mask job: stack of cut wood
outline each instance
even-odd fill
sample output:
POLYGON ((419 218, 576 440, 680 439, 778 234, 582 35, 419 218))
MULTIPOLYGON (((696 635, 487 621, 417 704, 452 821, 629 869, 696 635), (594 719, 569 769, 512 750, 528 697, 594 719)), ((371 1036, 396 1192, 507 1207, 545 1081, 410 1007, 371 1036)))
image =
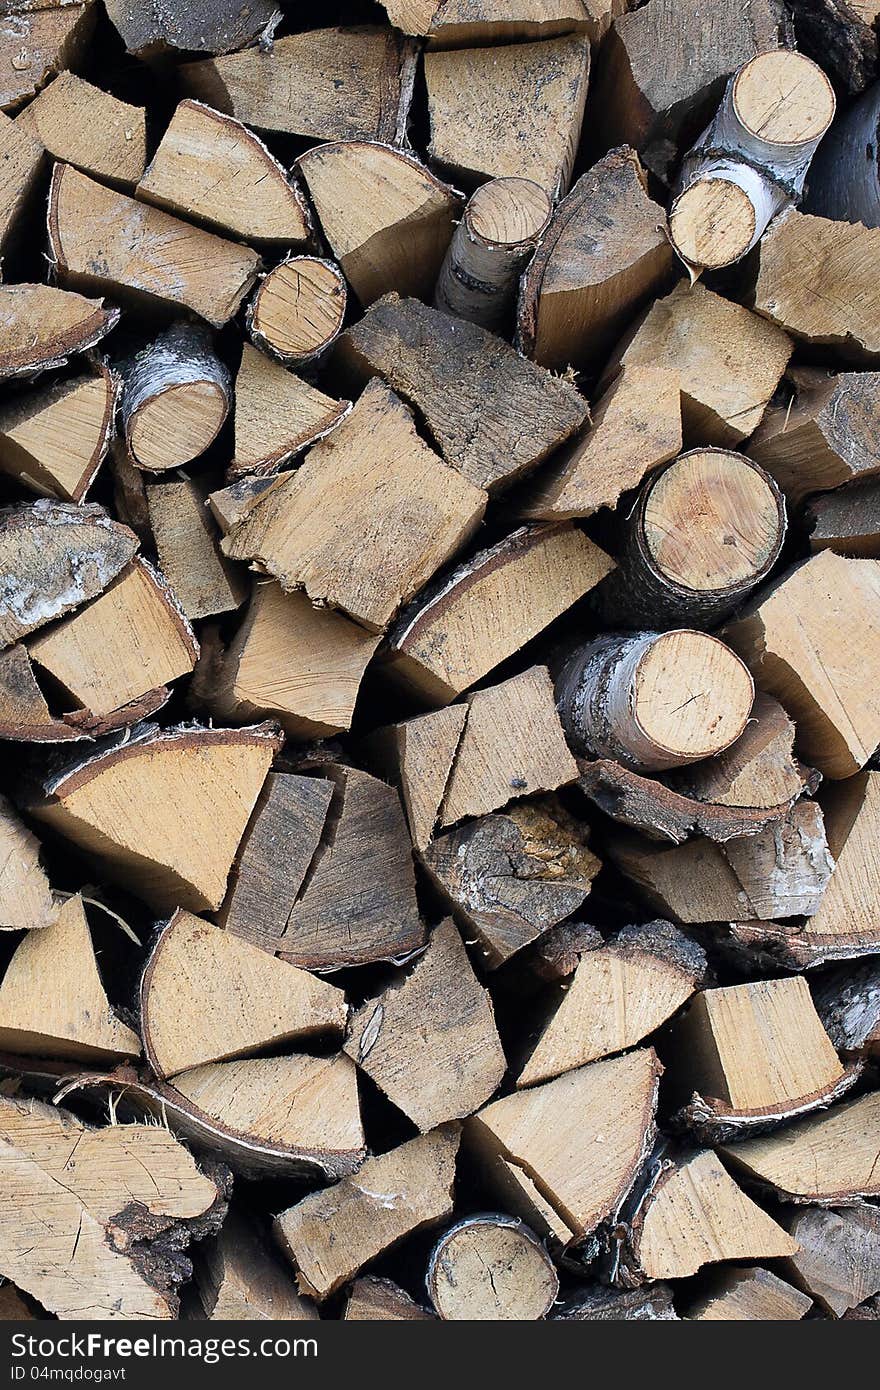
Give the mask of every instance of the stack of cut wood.
POLYGON ((801 1319, 880 1316, 880 201, 876 3, 796 0, 422 0, 304 5, 263 0, 9 0, 0 32, 0 1317, 421 1320, 801 1319))

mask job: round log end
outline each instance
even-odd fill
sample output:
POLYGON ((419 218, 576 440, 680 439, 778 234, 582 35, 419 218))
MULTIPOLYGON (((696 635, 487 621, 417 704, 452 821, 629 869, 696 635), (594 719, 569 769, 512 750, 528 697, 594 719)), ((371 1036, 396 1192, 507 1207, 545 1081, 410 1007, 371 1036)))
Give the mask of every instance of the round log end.
POLYGON ((501 1320, 522 1321, 543 1319, 552 1307, 559 1290, 558 1277, 549 1256, 532 1232, 519 1221, 500 1215, 470 1217, 449 1230, 439 1241, 432 1254, 427 1279, 429 1295, 440 1318, 444 1320, 501 1320))
POLYGON ((222 427, 228 410, 227 395, 217 383, 206 380, 176 384, 146 398, 130 419, 128 430, 128 441, 131 452, 142 467, 149 470, 162 471, 183 465, 198 457, 210 446, 222 427))
POLYGON ((717 177, 707 177, 699 179, 681 193, 672 206, 669 219, 670 238, 678 255, 690 265, 709 269, 718 269, 734 263, 748 251, 756 230, 755 209, 747 193, 728 179, 717 177))
POLYGON ((285 261, 268 273, 259 286, 252 305, 250 324, 255 339, 284 361, 306 361, 315 357, 333 342, 342 327, 346 308, 347 291, 345 280, 340 270, 331 262, 315 257, 304 256, 285 261))
POLYGON ((800 146, 817 141, 831 124, 835 110, 835 95, 829 79, 818 65, 801 53, 791 50, 781 49, 759 54, 741 69, 734 82, 733 103, 736 115, 750 134, 768 143, 783 146, 800 146))
POLYGON ((483 185, 473 194, 465 214, 468 230, 480 240, 497 246, 512 247, 531 244, 544 231, 552 212, 552 203, 546 191, 531 180, 514 177, 492 179, 483 185))
POLYGON ((680 629, 658 635, 641 655, 634 676, 631 698, 634 720, 645 738, 669 765, 694 761, 721 752, 743 733, 754 701, 754 686, 750 672, 740 658, 716 638, 696 630, 680 629))

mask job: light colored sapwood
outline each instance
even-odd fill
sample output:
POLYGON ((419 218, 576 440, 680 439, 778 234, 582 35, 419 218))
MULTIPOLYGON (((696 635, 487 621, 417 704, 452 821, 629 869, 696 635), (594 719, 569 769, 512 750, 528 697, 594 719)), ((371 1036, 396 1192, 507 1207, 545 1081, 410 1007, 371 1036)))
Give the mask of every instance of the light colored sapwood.
POLYGON ((48 927, 56 918, 59 905, 52 891, 47 875, 40 862, 40 844, 5 797, 0 797, 0 930, 33 930, 48 927))
POLYGON ((34 96, 56 72, 76 66, 86 53, 93 33, 98 7, 93 0, 85 0, 81 3, 59 3, 55 0, 33 3, 13 0, 5 5, 0 22, 0 110, 15 109, 34 96))
POLYGON ((23 219, 36 189, 44 158, 44 152, 41 144, 4 113, 0 113, 0 254, 4 254, 20 245, 23 219))
POLYGON ((248 343, 244 343, 235 386, 235 436, 234 455, 228 472, 234 477, 249 473, 270 473, 331 431, 351 409, 351 402, 335 400, 248 343))
POLYGON ((426 1280, 430 1298, 441 1320, 496 1321, 524 1321, 541 1320, 549 1313, 559 1292, 559 1279, 552 1261, 534 1234, 521 1221, 502 1215, 476 1215, 460 1221, 442 1236, 431 1253, 426 1280))
MULTIPOLYGON (((696 1302, 690 1305, 685 1315, 686 1320, 731 1321, 796 1321, 802 1319, 812 1306, 812 1299, 770 1271, 759 1266, 748 1266, 739 1268, 732 1268, 718 1275, 696 1302)), ((800 1255, 793 1258, 799 1261, 800 1255)))
POLYGON ((823 1205, 861 1205, 855 1199, 880 1195, 880 1174, 877 1162, 877 1134, 880 1121, 880 1092, 871 1092, 853 1100, 846 1101, 821 1114, 804 1117, 766 1136, 722 1145, 721 1152, 734 1163, 738 1171, 798 1203, 819 1203, 823 1205))
POLYGON ((339 333, 346 313, 347 285, 339 268, 331 261, 314 256, 294 256, 283 260, 262 278, 248 307, 246 319, 249 333, 257 345, 287 364, 305 363, 314 360, 328 349, 339 333))
POLYGON ((73 502, 83 501, 105 457, 113 427, 118 384, 106 366, 100 363, 95 369, 9 399, 0 412, 0 471, 9 474, 34 492, 73 502))
POLYGON ((231 393, 229 373, 214 351, 212 336, 205 326, 180 321, 145 343, 118 364, 123 386, 120 407, 125 442, 135 465, 156 473, 185 464, 203 454, 218 435, 229 410, 231 393))
POLYGON ((228 1213, 219 1234, 200 1244, 194 1264, 196 1286, 203 1316, 212 1320, 250 1321, 279 1321, 314 1320, 318 1316, 313 1304, 299 1295, 290 1274, 271 1249, 268 1239, 264 1239, 257 1219, 243 1208, 235 1207, 228 1213))
POLYGON ((117 308, 103 308, 103 299, 91 299, 72 291, 45 285, 26 283, 0 286, 0 379, 22 375, 30 376, 48 369, 63 366, 70 354, 84 352, 93 347, 118 323, 120 315, 117 308))
POLYGON ((372 1276, 364 1276, 353 1281, 343 1316, 344 1320, 368 1321, 421 1320, 432 1320, 432 1315, 422 1308, 401 1288, 388 1279, 372 1276))
POLYGON ((248 592, 247 580, 222 554, 219 548, 219 533, 207 505, 208 487, 200 480, 185 479, 149 484, 145 490, 151 529, 162 571, 178 603, 190 621, 236 610, 248 592))
POLYGON ((62 71, 19 115, 16 124, 40 143, 53 158, 69 164, 96 178, 130 190, 143 174, 146 163, 146 121, 144 108, 126 103, 68 71, 62 71))

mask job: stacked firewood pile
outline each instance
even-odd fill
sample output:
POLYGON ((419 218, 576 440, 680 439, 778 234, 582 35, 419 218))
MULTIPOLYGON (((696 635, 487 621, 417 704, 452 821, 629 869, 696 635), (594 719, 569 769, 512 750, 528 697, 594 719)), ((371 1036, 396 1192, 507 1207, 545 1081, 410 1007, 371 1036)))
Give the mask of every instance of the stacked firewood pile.
POLYGON ((0 20, 0 732, 0 1301, 3 1317, 202 1319, 794 1319, 880 1316, 880 488, 880 107, 875 0, 425 0, 299 5, 263 0, 10 0, 0 20))

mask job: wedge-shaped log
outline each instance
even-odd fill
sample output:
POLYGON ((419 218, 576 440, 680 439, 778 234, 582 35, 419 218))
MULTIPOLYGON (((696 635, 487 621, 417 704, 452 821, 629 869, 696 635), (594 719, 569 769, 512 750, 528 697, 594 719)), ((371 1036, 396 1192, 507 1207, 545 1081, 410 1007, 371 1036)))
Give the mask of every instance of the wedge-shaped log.
POLYGON ((259 283, 245 316, 248 330, 256 345, 288 365, 310 362, 321 356, 337 337, 345 317, 347 302, 347 286, 339 267, 331 261, 314 256, 294 256, 286 259, 269 271, 259 283))
POLYGON ((575 970, 556 993, 539 1038, 517 1078, 517 1087, 531 1086, 637 1044, 663 1024, 690 998, 707 973, 704 951, 671 924, 659 920, 642 927, 625 927, 609 942, 582 953, 575 970))
POLYGON ((796 1212, 788 1227, 801 1249, 788 1260, 788 1269, 794 1279, 832 1316, 840 1317, 880 1291, 880 1215, 874 1206, 862 1206, 843 1210, 813 1208, 796 1212))
POLYGON ((218 529, 207 506, 207 489, 200 480, 182 479, 148 485, 145 490, 151 529, 162 571, 178 603, 190 621, 235 610, 243 601, 248 591, 247 579, 220 553, 218 529))
POLYGON ((83 352, 96 345, 119 322, 119 309, 103 308, 103 299, 91 299, 72 291, 39 284, 0 285, 0 379, 22 375, 32 375, 64 364, 70 354, 83 352))
POLYGON ((344 1320, 368 1321, 419 1320, 433 1320, 433 1315, 420 1306, 401 1288, 390 1280, 374 1276, 365 1276, 355 1280, 352 1285, 343 1316, 344 1320))
POLYGON ((207 705, 224 719, 243 721, 268 715, 279 720, 290 737, 304 740, 350 729, 362 677, 381 639, 333 610, 314 607, 302 592, 286 593, 278 583, 256 582, 247 614, 232 640, 205 697, 207 705))
POLYGON ((325 140, 369 139, 398 144, 404 143, 415 70, 415 52, 406 40, 388 28, 363 26, 309 30, 277 39, 265 53, 257 48, 182 66, 180 72, 187 90, 216 108, 261 129, 325 140))
POLYGON ((585 36, 577 35, 532 43, 426 53, 424 63, 431 131, 430 154, 433 161, 472 181, 495 177, 529 178, 543 187, 554 199, 566 191, 580 137, 590 69, 590 45, 585 36))
POLYGON ((0 109, 14 109, 35 95, 53 74, 74 66, 83 58, 92 37, 98 6, 89 0, 78 3, 60 3, 56 0, 48 0, 42 4, 37 0, 15 0, 4 7, 6 18, 0 33, 0 69, 4 73, 0 85, 0 109))
POLYGON ((469 1217, 459 1222, 443 1235, 431 1252, 426 1279, 429 1297, 442 1320, 517 1321, 541 1320, 549 1313, 559 1292, 559 1279, 554 1266, 544 1247, 526 1225, 510 1216, 488 1214, 469 1217))
POLYGON ((121 1022, 110 1007, 99 972, 82 898, 77 895, 69 897, 60 907, 54 921, 42 931, 28 933, 16 949, 0 984, 0 1047, 4 1052, 74 1060, 101 1065, 127 1058, 140 1058, 141 1050, 139 1036, 121 1022))
POLYGON ((797 1120, 770 1135, 723 1145, 720 1151, 751 1178, 796 1203, 818 1203, 822 1205, 860 1205, 858 1198, 880 1195, 880 1175, 877 1168, 877 1127, 880 1120, 880 1093, 872 1092, 855 1099, 839 1104, 826 1113, 797 1120))
POLYGON ((0 156, 2 172, 0 176, 0 253, 4 254, 20 245, 24 218, 37 187, 44 160, 44 152, 41 144, 5 114, 0 113, 0 156))
POLYGON ((83 501, 104 459, 112 432, 118 385, 108 369, 101 363, 96 369, 58 382, 47 388, 38 388, 9 399, 0 412, 0 471, 8 474, 35 492, 73 502, 83 501))
POLYGON ((788 363, 794 345, 788 335, 765 319, 695 283, 691 288, 681 281, 667 298, 657 300, 614 352, 610 366, 663 366, 679 374, 685 443, 735 448, 756 429, 788 363))
POLYGON ((162 730, 147 723, 125 734, 125 741, 114 739, 84 760, 50 776, 39 801, 32 806, 34 816, 95 857, 108 877, 139 893, 156 911, 172 911, 181 905, 194 910, 219 908, 224 896, 229 869, 279 742, 273 725, 232 731, 185 726, 162 730))
POLYGON ((263 1236, 258 1219, 244 1208, 234 1207, 229 1212, 219 1233, 201 1244, 194 1261, 195 1283, 203 1316, 210 1320, 253 1321, 275 1320, 288 1321, 317 1319, 317 1312, 313 1303, 299 1295, 291 1275, 263 1236))
MULTIPOLYGON (((105 713, 96 713, 86 705, 80 703, 60 686, 51 693, 52 709, 37 681, 34 665, 24 644, 19 643, 0 653, 0 739, 28 743, 56 744, 98 737, 134 723, 157 712, 169 700, 170 692, 167 686, 153 687, 126 704, 116 705, 111 686, 99 684, 105 673, 113 679, 113 673, 98 672, 99 682, 92 688, 98 704, 105 696, 112 707, 105 713), (57 708, 72 703, 73 709, 57 708)), ((132 678, 132 659, 137 648, 126 647, 123 652, 127 670, 121 676, 122 681, 135 679, 144 666, 136 664, 135 676, 132 678)), ((85 684, 89 680, 89 670, 84 675, 78 656, 73 667, 85 684)), ((185 669, 191 669, 192 650, 185 669)))
POLYGON ((790 374, 794 395, 787 406, 771 405, 748 445, 748 453, 774 477, 790 501, 798 504, 810 493, 835 488, 859 478, 880 473, 880 445, 877 438, 880 425, 880 372, 841 372, 836 374, 809 368, 799 368, 790 374))
POLYGON ((577 910, 589 894, 592 881, 602 865, 588 847, 588 827, 570 816, 553 796, 519 803, 502 815, 489 815, 436 838, 421 855, 422 863, 469 935, 473 931, 487 967, 496 968, 542 933, 577 910))
POLYGON ((155 6, 150 0, 107 0, 106 9, 128 52, 140 56, 155 57, 167 50, 200 51, 211 53, 224 53, 240 48, 256 39, 276 15, 272 0, 249 0, 245 5, 239 0, 201 0, 185 7, 169 9, 155 6))
POLYGON ((463 564, 413 602, 390 631, 385 652, 385 670, 423 703, 447 704, 531 639, 598 584, 614 568, 611 558, 570 523, 520 528, 463 564))
POLYGON ((302 194, 261 140, 242 123, 197 101, 185 100, 179 104, 145 173, 142 169, 136 192, 140 199, 235 239, 288 247, 309 242, 312 231, 309 211, 302 194))
POLYGON ((163 929, 152 949, 140 985, 140 1012, 146 1054, 156 1076, 163 1079, 202 1065, 258 1052, 271 1045, 324 1034, 341 1034, 348 1014, 343 991, 271 956, 251 943, 189 913, 178 910, 163 929))
POLYGON ((328 969, 404 957, 424 944, 426 932, 418 912, 411 844, 398 794, 380 781, 356 769, 333 764, 319 764, 320 774, 334 782, 337 790, 326 821, 322 841, 301 894, 289 914, 280 953, 284 959, 311 969, 328 969))
POLYGON ((592 1063, 545 1083, 494 1102, 467 1121, 464 1138, 508 1210, 522 1216, 541 1237, 550 1236, 564 1245, 580 1241, 607 1220, 613 1220, 637 1177, 653 1139, 658 1079, 662 1069, 652 1049, 639 1049, 618 1058, 592 1063))
POLYGON ((41 500, 33 505, 8 508, 0 512, 0 570, 8 577, 0 605, 0 647, 5 647, 100 594, 134 557, 139 542, 130 529, 110 519, 100 506, 77 506, 41 500))
POLYGON ((130 190, 143 174, 146 163, 146 121, 144 108, 126 103, 68 71, 63 71, 29 104, 17 119, 17 126, 37 140, 53 158, 67 163, 96 178, 130 190))
POLYGON ((714 1152, 706 1149, 679 1160, 662 1160, 653 1182, 643 1197, 629 1227, 628 1240, 622 1256, 626 1282, 689 1277, 706 1265, 732 1260, 760 1260, 796 1254, 797 1242, 742 1190, 729 1175, 714 1152))
POLYGON ((602 507, 615 507, 623 493, 639 485, 647 474, 680 453, 682 444, 681 400, 678 374, 664 366, 626 366, 603 394, 594 409, 591 423, 577 438, 559 451, 558 457, 537 472, 514 504, 516 515, 526 520, 560 520, 591 515, 602 507))
POLYGON ((161 575, 141 559, 136 559, 107 589, 64 620, 28 641, 28 651, 33 661, 52 676, 83 707, 99 717, 114 712, 193 670, 199 649, 189 622, 177 605, 161 575))
POLYGON ((794 1321, 802 1319, 812 1306, 810 1297, 769 1271, 758 1266, 732 1268, 715 1276, 705 1293, 694 1303, 690 1305, 685 1315, 686 1320, 727 1321, 794 1321))
POLYGON ((439 4, 426 0, 389 0, 385 5, 391 22, 409 32, 427 35, 431 47, 455 47, 474 44, 489 44, 516 39, 547 38, 569 33, 586 33, 594 44, 603 37, 615 15, 623 12, 623 0, 524 0, 499 12, 491 0, 445 0, 439 4))
POLYGON ((6 1198, 0 1218, 0 1263, 16 1285, 61 1319, 169 1320, 178 1317, 177 1286, 189 1276, 191 1265, 177 1251, 218 1223, 224 1209, 216 1184, 201 1172, 189 1152, 162 1125, 144 1124, 92 1128, 60 1109, 39 1102, 0 1098, 1 1167, 6 1198), (76 1148, 76 1163, 69 1161, 76 1148))
POLYGON ((5 797, 0 797, 0 930, 33 930, 47 927, 57 918, 58 905, 40 860, 40 843, 20 818, 5 797))
POLYGON ((295 166, 305 181, 325 235, 351 287, 365 308, 390 291, 426 299, 432 294, 463 203, 462 197, 410 154, 375 141, 340 141, 322 144, 301 154, 295 166))
POLYGON ((398 610, 475 531, 485 511, 486 494, 445 463, 418 435, 411 413, 383 383, 375 378, 366 388, 349 416, 330 436, 313 447, 303 464, 264 496, 223 541, 223 551, 233 559, 250 560, 279 580, 285 591, 303 587, 313 603, 341 608, 370 631, 384 631, 398 610))
POLYGON ((780 917, 811 916, 819 911, 835 865, 829 850, 821 810, 814 802, 800 801, 781 820, 766 827, 760 833, 719 843, 700 838, 672 848, 663 848, 633 834, 614 837, 607 844, 609 857, 657 909, 686 924, 720 921, 761 921, 780 917))
POLYGON ((815 217, 790 208, 777 218, 762 240, 753 306, 762 315, 801 342, 831 347, 842 360, 873 365, 880 362, 880 289, 869 269, 880 250, 880 229, 815 217), (794 274, 794 266, 815 266, 814 275, 794 274))
POLYGON ((50 248, 62 283, 88 291, 105 290, 136 305, 156 300, 190 310, 218 328, 232 318, 255 279, 261 263, 256 253, 98 184, 69 165, 57 164, 53 173, 48 212, 50 248))
POLYGON ((508 344, 476 325, 455 320, 414 300, 389 295, 341 337, 337 352, 346 369, 362 382, 377 372, 420 413, 443 456, 473 484, 494 493, 532 469, 582 425, 587 415, 587 404, 573 386, 518 356, 508 344))
POLYGON ((843 558, 826 549, 789 572, 751 603, 744 614, 727 626, 722 636, 745 659, 761 688, 777 697, 797 723, 799 751, 828 778, 848 778, 865 765, 880 740, 880 695, 870 677, 875 652, 880 648, 880 564, 873 560, 843 558))
POLYGON ((216 921, 228 931, 272 953, 281 946, 289 917, 318 850, 334 791, 334 784, 325 778, 270 772, 241 843, 226 898, 216 921))
POLYGON ((582 176, 559 206, 521 285, 518 318, 518 340, 523 351, 543 365, 559 370, 569 365, 591 372, 602 368, 613 345, 638 311, 672 279, 673 255, 664 231, 662 209, 648 196, 644 171, 632 148, 614 149, 582 176))
POLYGON ((688 1102, 682 1117, 704 1137, 713 1137, 713 1129, 726 1135, 779 1121, 828 1104, 857 1079, 859 1068, 845 1070, 817 1014, 803 976, 703 990, 673 1027, 672 1083, 688 1102))
POLYGON ((468 704, 455 704, 376 731, 362 744, 360 750, 368 767, 398 787, 414 846, 419 850, 427 849, 433 836, 443 799, 468 715, 468 704))
POLYGON ((442 1123, 470 1115, 491 1097, 505 1073, 506 1063, 495 1024, 490 994, 477 983, 459 933, 450 920, 435 928, 425 952, 402 979, 394 982, 381 994, 367 1000, 351 1018, 344 1050, 388 1097, 424 1133, 442 1123))
POLYGON ((323 1301, 354 1276, 363 1266, 409 1234, 451 1216, 455 1164, 460 1138, 460 1126, 451 1123, 367 1161, 353 1177, 343 1179, 336 1187, 311 1194, 276 1217, 276 1235, 297 1269, 297 1282, 301 1291, 323 1301))
POLYGON ((880 961, 870 959, 840 966, 813 978, 811 985, 814 1001, 823 1025, 837 1051, 849 1055, 880 1056, 880 961))
POLYGON ((271 473, 302 450, 322 438, 342 420, 351 408, 349 402, 335 400, 245 342, 235 385, 235 451, 229 472, 233 477, 249 473, 271 473))
POLYGON ((782 707, 773 697, 758 691, 746 727, 740 737, 724 751, 698 764, 693 764, 673 774, 671 780, 676 790, 707 804, 726 807, 771 810, 795 800, 808 788, 815 790, 816 779, 794 756, 795 726, 782 707))

